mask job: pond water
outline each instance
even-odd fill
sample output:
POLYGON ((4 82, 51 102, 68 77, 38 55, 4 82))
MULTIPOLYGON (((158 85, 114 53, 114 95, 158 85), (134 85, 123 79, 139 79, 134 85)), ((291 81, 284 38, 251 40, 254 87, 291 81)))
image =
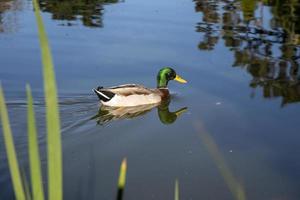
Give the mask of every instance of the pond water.
MULTIPOLYGON (((181 199, 253 199, 292 200, 300 199, 300 147, 299 121, 300 105, 300 1, 268 0, 154 0, 150 1, 136 0, 119 1, 115 0, 61 0, 41 0, 40 4, 53 54, 58 87, 62 129, 63 149, 64 199, 115 199, 119 167, 122 159, 127 156, 128 170, 124 199, 174 199, 174 182, 178 178, 181 199), (109 111, 99 110, 100 106, 97 98, 91 90, 99 85, 108 86, 129 83, 138 83, 155 88, 157 71, 164 66, 172 66, 189 84, 169 83, 172 96, 171 101, 154 108, 146 107, 136 111, 126 111, 117 117, 109 111)), ((28 82, 32 87, 35 103, 44 176, 46 178, 45 131, 42 72, 37 31, 31 0, 0 0, 0 79, 6 98, 18 155, 23 171, 28 172, 26 128, 26 106, 25 86, 28 82)), ((0 200, 14 199, 2 136, 0 140, 0 200)))

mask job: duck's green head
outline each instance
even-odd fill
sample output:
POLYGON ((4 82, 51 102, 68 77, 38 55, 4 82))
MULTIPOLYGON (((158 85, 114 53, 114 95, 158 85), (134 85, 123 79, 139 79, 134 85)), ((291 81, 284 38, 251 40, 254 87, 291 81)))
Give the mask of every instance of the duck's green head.
POLYGON ((178 75, 176 74, 175 70, 169 67, 164 67, 158 72, 157 79, 157 88, 166 88, 170 80, 175 80, 181 83, 187 83, 187 81, 182 78, 178 75))

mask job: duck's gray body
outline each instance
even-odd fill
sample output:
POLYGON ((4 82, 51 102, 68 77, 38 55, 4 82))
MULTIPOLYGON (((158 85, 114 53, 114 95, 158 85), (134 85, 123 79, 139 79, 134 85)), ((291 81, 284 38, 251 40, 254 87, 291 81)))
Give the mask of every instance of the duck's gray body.
POLYGON ((163 88, 151 89, 145 87, 141 85, 133 84, 124 84, 126 85, 121 85, 113 87, 106 88, 100 87, 94 90, 103 105, 107 106, 116 107, 125 107, 142 105, 151 104, 156 104, 161 102, 161 101, 169 96, 169 92, 167 88, 163 88))

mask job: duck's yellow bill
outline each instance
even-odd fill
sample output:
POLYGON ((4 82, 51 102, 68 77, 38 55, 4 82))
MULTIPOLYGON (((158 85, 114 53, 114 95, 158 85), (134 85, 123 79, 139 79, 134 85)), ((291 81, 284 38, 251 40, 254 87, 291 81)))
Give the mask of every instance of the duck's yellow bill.
POLYGON ((187 81, 182 78, 178 75, 176 75, 175 79, 173 79, 181 83, 187 83, 187 81))

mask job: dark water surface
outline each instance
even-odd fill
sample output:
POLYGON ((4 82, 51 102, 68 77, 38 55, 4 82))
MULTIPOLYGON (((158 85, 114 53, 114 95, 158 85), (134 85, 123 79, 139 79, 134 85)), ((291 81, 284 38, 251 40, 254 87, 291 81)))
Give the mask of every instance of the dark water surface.
MULTIPOLYGON (((179 179, 181 199, 228 199, 295 200, 300 199, 300 121, 299 117, 300 109, 300 5, 299 1, 219 0, 154 0, 150 1, 140 0, 93 0, 89 1, 77 0, 41 0, 40 3, 54 58, 59 92, 62 127, 64 176, 64 199, 115 199, 119 165, 124 156, 128 159, 128 176, 124 199, 153 199, 162 200, 173 199, 175 178, 179 179), (164 66, 171 66, 189 82, 185 85, 170 82, 169 87, 172 93, 171 103, 155 108, 145 108, 116 116, 109 115, 108 111, 99 110, 99 103, 91 89, 99 85, 107 86, 128 83, 139 83, 155 88, 157 71, 164 66), (234 195, 237 187, 245 197, 234 195), (178 109, 181 115, 175 115, 178 109)), ((33 88, 44 170, 46 176, 44 108, 42 76, 39 45, 34 15, 31 1, 21 0, 0 0, 0 80, 5 92, 19 159, 23 170, 28 171, 27 153, 25 84, 29 83, 33 88)), ((0 140, 0 200, 14 199, 2 136, 0 140)))

